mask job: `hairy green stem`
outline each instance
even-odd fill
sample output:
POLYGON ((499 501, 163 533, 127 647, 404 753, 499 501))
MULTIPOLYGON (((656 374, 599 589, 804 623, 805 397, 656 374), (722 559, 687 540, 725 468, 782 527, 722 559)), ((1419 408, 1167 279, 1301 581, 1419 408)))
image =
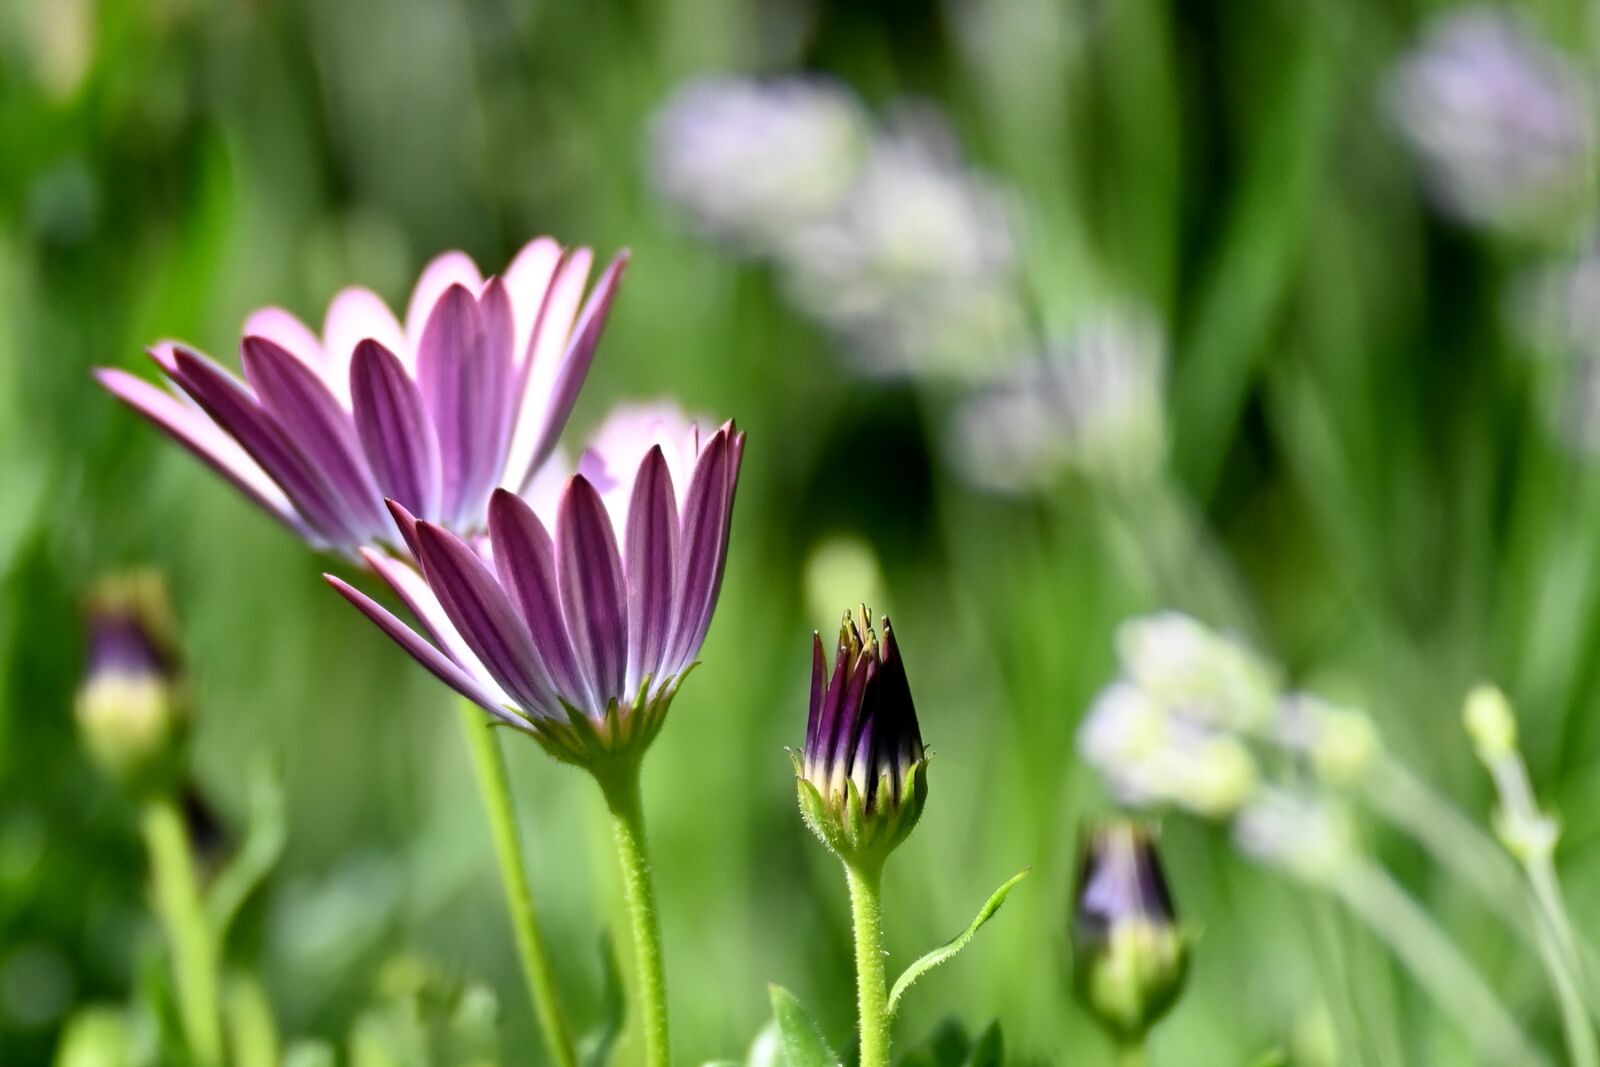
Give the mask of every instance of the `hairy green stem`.
POLYGON ((1147 1062, 1145 1042, 1140 1039, 1125 1043, 1119 1046, 1117 1060, 1119 1067, 1145 1067, 1147 1062))
POLYGON ((887 990, 882 932, 881 899, 881 865, 847 863, 845 868, 851 903, 855 943, 860 1041, 860 1067, 888 1067, 890 1047, 890 1021, 887 1004, 887 990))
POLYGON ((523 973, 550 1060, 558 1067, 576 1067, 577 1059, 561 1013, 555 978, 535 909, 506 768, 498 740, 480 708, 465 699, 459 704, 459 717, 489 823, 491 836, 523 973))
POLYGON ((218 950, 204 910, 197 873, 185 822, 173 799, 161 795, 146 802, 142 817, 142 830, 149 855, 156 911, 168 944, 179 1016, 186 1043, 197 1067, 222 1067, 223 1041, 218 992, 218 950))
POLYGON ((648 857, 638 764, 633 762, 597 775, 610 813, 634 942, 637 971, 637 1000, 644 1033, 646 1067, 670 1067, 671 1059, 666 985, 659 914, 648 857))

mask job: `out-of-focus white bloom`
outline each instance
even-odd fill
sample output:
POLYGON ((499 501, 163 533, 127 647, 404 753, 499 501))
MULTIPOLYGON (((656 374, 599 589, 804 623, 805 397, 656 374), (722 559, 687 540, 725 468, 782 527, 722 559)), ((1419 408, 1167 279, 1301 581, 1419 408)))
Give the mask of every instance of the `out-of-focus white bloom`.
POLYGON ((704 231, 750 254, 765 255, 776 252, 802 228, 835 212, 856 180, 866 153, 871 130, 859 102, 845 87, 820 78, 792 78, 768 82, 732 77, 716 77, 692 82, 677 90, 656 114, 651 133, 655 180, 662 192, 704 231))
POLYGON ((1349 815, 1339 804, 1291 790, 1270 787, 1260 790, 1255 798, 1238 813, 1232 826, 1235 845, 1245 854, 1261 862, 1312 883, 1326 885, 1336 880, 1358 854, 1349 815))
POLYGON ((1226 818, 1255 793, 1260 779, 1253 757, 1238 738, 1177 714, 1127 681, 1111 685, 1099 695, 1077 734, 1080 754, 1103 778, 1120 803, 1147 808, 1170 803, 1207 818, 1226 818))
POLYGON ((1279 682, 1274 667, 1242 643, 1209 628, 1185 614, 1170 611, 1125 621, 1117 631, 1116 648, 1125 676, 1151 698, 1189 718, 1218 728, 1251 732, 1266 726, 1274 713, 1279 682))
POLYGON ((1524 340, 1544 354, 1568 358, 1600 358, 1600 238, 1592 238, 1579 254, 1544 264, 1527 272, 1512 289, 1509 311, 1511 320, 1524 340))
POLYGON ((1328 783, 1341 786, 1353 783, 1372 767, 1382 750, 1380 738, 1369 716, 1358 710, 1340 707, 1309 693, 1294 693, 1281 700, 1272 734, 1284 747, 1304 755, 1319 778, 1328 783))
POLYGON ((1396 124, 1418 156, 1428 183, 1442 207, 1466 221, 1510 228, 1535 228, 1561 216, 1584 193, 1594 159, 1596 122, 1588 85, 1570 60, 1544 44, 1510 16, 1493 8, 1469 8, 1445 13, 1429 26, 1420 45, 1397 65, 1389 86, 1389 105, 1396 124))
POLYGON ((1165 347, 1162 331, 1152 316, 1142 311, 1134 314, 1111 312, 1096 317, 1039 359, 1021 363, 966 400, 953 415, 951 431, 953 457, 967 478, 980 488, 1006 493, 1022 493, 1046 487, 1068 470, 1111 481, 1138 481, 1155 471, 1165 453, 1163 394, 1165 347))
POLYGON ((991 370, 998 354, 1014 351, 1024 328, 1015 278, 1017 255, 1006 195, 998 185, 964 167, 951 134, 934 116, 919 112, 876 139, 858 178, 836 212, 797 233, 785 260, 789 287, 797 302, 840 334, 862 360, 864 369, 874 374, 929 373, 964 377, 991 370))
POLYGON ((1528 271, 1511 287, 1507 310, 1512 327, 1541 360, 1551 376, 1542 397, 1543 414, 1553 436, 1578 453, 1592 457, 1600 453, 1600 237, 1591 237, 1579 253, 1542 264, 1528 271))

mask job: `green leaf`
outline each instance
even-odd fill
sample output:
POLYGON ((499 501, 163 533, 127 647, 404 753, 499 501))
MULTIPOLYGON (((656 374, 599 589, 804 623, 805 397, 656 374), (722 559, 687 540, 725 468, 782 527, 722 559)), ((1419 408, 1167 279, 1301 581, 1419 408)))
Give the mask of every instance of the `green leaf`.
POLYGON ((626 1000, 621 971, 612 939, 607 932, 600 938, 601 980, 600 1016, 596 1024, 579 1042, 579 1062, 585 1067, 604 1067, 623 1029, 626 1013, 626 1000))
POLYGON ((778 1029, 783 1062, 788 1067, 840 1067, 840 1061, 830 1048, 815 1021, 795 997, 784 988, 774 984, 769 987, 774 1017, 778 1029))
POLYGON ((972 1042, 962 1023, 954 1017, 948 1017, 938 1024, 934 1031, 896 1061, 896 1067, 965 1067, 972 1052, 972 1042))
POLYGON ((979 930, 998 910, 1011 891, 1030 872, 1026 868, 1000 886, 984 904, 968 927, 948 943, 928 953, 910 965, 895 982, 889 996, 888 1011, 892 1018, 896 1012, 899 1002, 907 989, 929 971, 950 959, 967 946, 979 930))
POLYGON ((966 1062, 966 1067, 1004 1067, 1004 1044, 999 1023, 995 1021, 990 1024, 980 1036, 974 1046, 966 1062))
POLYGON ((206 898, 208 920, 218 944, 225 945, 228 933, 243 906, 275 867, 283 851, 287 836, 287 827, 283 789, 277 772, 270 760, 261 760, 252 769, 249 790, 250 818, 245 839, 237 854, 218 874, 206 898))

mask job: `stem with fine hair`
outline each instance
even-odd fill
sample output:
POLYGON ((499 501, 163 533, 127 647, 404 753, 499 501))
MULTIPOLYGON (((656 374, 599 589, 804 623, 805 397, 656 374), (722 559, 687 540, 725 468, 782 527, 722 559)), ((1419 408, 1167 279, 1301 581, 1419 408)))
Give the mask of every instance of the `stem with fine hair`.
POLYGON ((515 809, 503 756, 496 737, 482 710, 470 701, 462 700, 459 705, 459 717, 488 819, 491 836, 523 973, 548 1053, 556 1067, 576 1067, 577 1059, 559 1007, 555 978, 536 913, 517 824, 515 809))
POLYGON ((218 950, 203 907, 195 863, 184 818, 171 797, 162 795, 146 801, 141 822, 151 868, 156 911, 168 944, 179 1016, 186 1043, 197 1067, 222 1067, 223 1043, 218 992, 218 950))
POLYGON ((887 1004, 887 990, 882 932, 881 901, 881 862, 847 863, 845 868, 851 903, 855 943, 860 1041, 860 1067, 888 1067, 890 1046, 890 1021, 887 1004))
POLYGON ((1147 1061, 1144 1041, 1142 1038, 1129 1041, 1119 1046, 1117 1060, 1119 1067, 1145 1067, 1147 1061))
POLYGON ((630 759, 596 773, 610 813, 634 944, 637 973, 637 1000, 642 1021, 646 1067, 670 1067, 671 1058, 666 987, 659 913, 648 856, 640 783, 639 760, 630 759))

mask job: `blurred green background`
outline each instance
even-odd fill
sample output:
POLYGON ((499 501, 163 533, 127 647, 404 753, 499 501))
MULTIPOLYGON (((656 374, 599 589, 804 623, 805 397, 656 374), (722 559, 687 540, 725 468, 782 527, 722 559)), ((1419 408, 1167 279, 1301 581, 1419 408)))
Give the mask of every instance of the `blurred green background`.
MULTIPOLYGON (((893 614, 934 761, 926 816, 886 876, 887 945, 899 964, 957 931, 996 883, 1025 866, 1034 871, 968 953, 915 989, 897 1026, 906 1046, 952 1015, 977 1028, 998 1016, 1019 1062, 1109 1063, 1109 1052, 1070 998, 1065 940, 1076 825, 1107 802, 1073 751, 1084 707, 1111 675, 1113 626, 1132 613, 1173 605, 1242 632, 1308 682, 1372 711, 1393 747, 1476 816, 1489 795, 1455 722, 1462 693, 1481 676, 1499 681, 1519 704, 1536 783, 1566 818, 1562 857, 1579 925, 1600 925, 1596 699, 1600 613, 1600 480, 1593 456, 1553 429, 1549 411, 1577 390, 1569 363, 1533 358, 1507 321, 1507 290, 1526 267, 1580 246, 1579 224, 1529 241, 1441 218, 1383 110, 1384 74, 1434 5, 1363 0, 947 0, 670 0, 564 4, 502 0, 7 0, 0 15, 0 1061, 45 1064, 75 1007, 127 997, 155 944, 133 816, 79 752, 70 708, 81 660, 78 603, 94 577, 133 564, 158 566, 172 585, 196 692, 195 779, 227 828, 243 829, 251 767, 269 755, 287 783, 289 848, 249 913, 244 964, 259 966, 284 1033, 341 1042, 388 958, 405 948, 499 992, 506 1064, 542 1062, 449 695, 324 587, 318 560, 92 383, 94 365, 143 366, 142 345, 177 336, 231 361, 240 322, 256 306, 281 303, 314 323, 337 288, 358 281, 400 304, 425 260, 457 246, 493 271, 535 233, 635 256, 567 440, 574 443, 616 400, 671 395, 692 411, 737 418, 750 435, 726 582, 703 658, 645 769, 680 1059, 739 1056, 768 1014, 766 982, 788 985, 844 1045, 853 1013, 846 899, 833 862, 800 825, 785 748, 802 740, 810 636, 858 596, 893 614), (770 269, 700 240, 651 184, 650 121, 675 87, 703 71, 827 71, 879 110, 912 95, 944 110, 968 163, 1007 184, 1018 207, 1031 315, 1046 330, 1114 298, 1148 305, 1170 341, 1160 493, 1123 491, 1071 474, 1027 496, 991 496, 961 480, 942 432, 951 394, 937 383, 862 377, 837 337, 794 308, 770 269), (849 578, 862 545, 882 579, 849 578)), ((1155 1062, 1231 1066, 1278 1045, 1313 1064, 1331 998, 1352 996, 1385 1062, 1461 1063, 1458 1041, 1377 944, 1334 911, 1234 856, 1223 836, 1178 819, 1164 841, 1182 915, 1202 930, 1188 994, 1154 1039, 1155 1062)), ((515 743, 509 753, 537 887, 574 1017, 597 1013, 600 932, 623 929, 601 804, 588 780, 515 743)), ((1556 1031, 1538 968, 1401 845, 1375 840, 1544 1040, 1556 1031)), ((1589 5, 1544 0, 1524 12, 1587 66, 1589 5)))

